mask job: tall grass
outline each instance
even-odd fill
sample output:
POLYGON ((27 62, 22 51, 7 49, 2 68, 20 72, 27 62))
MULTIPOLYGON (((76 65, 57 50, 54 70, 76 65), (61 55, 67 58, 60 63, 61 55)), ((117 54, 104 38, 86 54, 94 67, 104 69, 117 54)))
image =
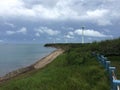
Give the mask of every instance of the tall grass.
POLYGON ((2 84, 1 83, 0 90, 110 90, 109 82, 106 71, 103 68, 96 60, 93 56, 92 56, 90 51, 83 51, 85 50, 80 47, 76 47, 76 46, 73 48, 71 48, 61 55, 56 58, 52 63, 48 65, 44 68, 36 71, 31 72, 11 80, 2 84))

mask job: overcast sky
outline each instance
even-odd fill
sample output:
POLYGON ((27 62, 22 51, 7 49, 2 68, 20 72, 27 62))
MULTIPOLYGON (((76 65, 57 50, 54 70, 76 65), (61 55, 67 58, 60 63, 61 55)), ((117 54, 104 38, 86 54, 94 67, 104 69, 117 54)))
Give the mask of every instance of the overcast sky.
POLYGON ((120 0, 0 0, 0 43, 29 43, 42 43, 63 42, 81 42, 81 38, 82 32, 81 27, 85 27, 84 31, 85 41, 86 42, 98 41, 103 40, 116 38, 120 37, 120 29, 119 31, 120 23, 120 0))

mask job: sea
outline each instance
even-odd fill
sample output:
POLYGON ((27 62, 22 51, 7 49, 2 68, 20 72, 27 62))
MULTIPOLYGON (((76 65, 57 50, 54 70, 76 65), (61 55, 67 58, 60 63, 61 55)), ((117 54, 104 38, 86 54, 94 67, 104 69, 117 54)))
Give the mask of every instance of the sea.
POLYGON ((44 48, 44 44, 0 44, 0 77, 1 77, 10 72, 14 70, 28 66, 34 63, 39 60, 45 56, 49 54, 53 51, 55 50, 55 48, 45 47, 44 48))

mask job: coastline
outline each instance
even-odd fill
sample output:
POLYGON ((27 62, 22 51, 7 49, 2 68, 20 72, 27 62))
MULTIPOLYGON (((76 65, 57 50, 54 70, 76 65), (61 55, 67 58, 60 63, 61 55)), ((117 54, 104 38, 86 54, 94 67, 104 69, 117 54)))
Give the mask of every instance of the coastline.
POLYGON ((52 52, 46 56, 40 59, 36 62, 31 65, 30 65, 26 67, 15 70, 10 72, 4 76, 2 77, 0 77, 0 83, 1 83, 5 81, 9 80, 20 75, 28 72, 34 70, 40 69, 44 67, 50 63, 58 56, 64 52, 64 50, 62 49, 58 49, 52 52))

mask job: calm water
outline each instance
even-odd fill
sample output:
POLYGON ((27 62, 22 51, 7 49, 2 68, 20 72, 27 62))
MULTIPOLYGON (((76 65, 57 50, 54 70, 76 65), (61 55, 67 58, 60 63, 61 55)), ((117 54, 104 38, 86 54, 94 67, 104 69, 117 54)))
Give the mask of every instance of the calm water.
POLYGON ((9 72, 13 70, 15 70, 19 68, 21 68, 32 64, 38 60, 46 55, 47 55, 54 50, 56 49, 50 48, 46 48, 42 46, 44 45, 38 44, 3 44, 5 45, 1 44, 3 45, 0 44, 0 76, 2 76, 9 72))

